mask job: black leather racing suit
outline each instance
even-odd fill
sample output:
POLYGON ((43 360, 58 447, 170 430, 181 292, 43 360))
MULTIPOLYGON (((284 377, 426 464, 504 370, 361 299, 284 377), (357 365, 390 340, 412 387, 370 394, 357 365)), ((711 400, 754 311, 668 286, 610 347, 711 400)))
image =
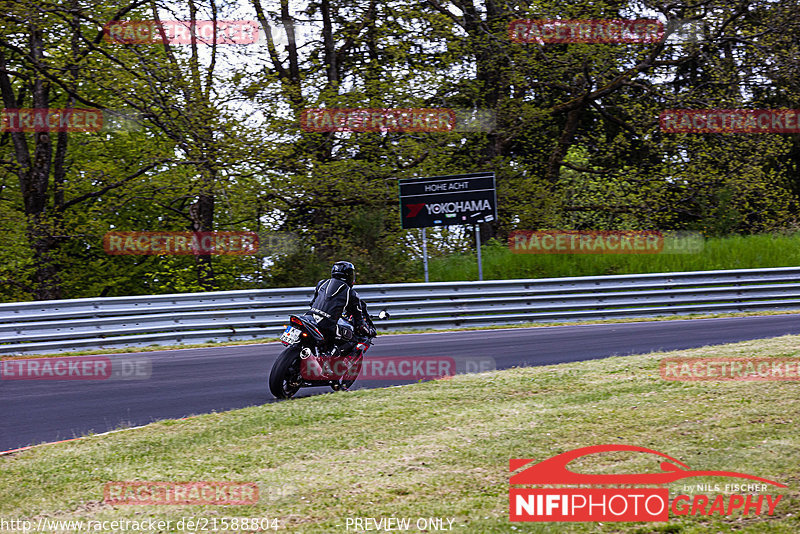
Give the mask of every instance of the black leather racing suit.
MULTIPOLYGON (((367 334, 374 331, 365 303, 360 299, 356 291, 348 286, 344 281, 334 278, 322 280, 317 284, 314 296, 310 304, 310 309, 307 315, 313 315, 319 328, 325 337, 327 342, 332 345, 336 336, 337 321, 344 313, 352 315, 356 334, 367 334)), ((340 348, 345 354, 356 345, 353 340, 340 348)))

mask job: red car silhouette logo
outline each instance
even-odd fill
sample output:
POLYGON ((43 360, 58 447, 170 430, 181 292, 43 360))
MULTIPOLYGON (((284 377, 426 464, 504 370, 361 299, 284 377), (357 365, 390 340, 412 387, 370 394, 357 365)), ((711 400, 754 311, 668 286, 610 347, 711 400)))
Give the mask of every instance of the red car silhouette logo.
MULTIPOLYGON (((575 484, 609 485, 626 484, 639 484, 643 485, 666 484, 685 478, 707 476, 720 476, 749 479, 766 483, 783 488, 787 486, 771 480, 738 472, 728 471, 693 470, 685 464, 663 453, 643 447, 617 444, 590 446, 571 450, 535 464, 511 477, 510 484, 540 485, 545 484, 556 484, 560 485, 575 484), (649 453, 667 459, 660 464, 662 472, 658 473, 614 474, 583 474, 570 471, 566 466, 575 459, 596 453, 626 451, 649 453)), ((511 459, 509 470, 513 471, 534 461, 530 459, 511 459)))

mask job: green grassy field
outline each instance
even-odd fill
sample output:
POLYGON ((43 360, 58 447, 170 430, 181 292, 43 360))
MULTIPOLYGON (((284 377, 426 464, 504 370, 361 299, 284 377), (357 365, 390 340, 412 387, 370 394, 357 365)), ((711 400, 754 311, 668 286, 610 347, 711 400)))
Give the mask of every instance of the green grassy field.
MULTIPOLYGON (((152 519, 173 521, 171 527, 154 531, 177 532, 175 525, 183 517, 218 519, 223 517, 278 518, 281 532, 346 533, 347 518, 437 517, 452 521, 453 532, 471 533, 528 532, 752 532, 795 533, 799 531, 800 433, 797 429, 800 385, 796 382, 668 382, 659 377, 659 361, 666 356, 800 356, 800 335, 676 352, 611 358, 568 364, 461 376, 403 387, 323 395, 180 420, 158 422, 145 427, 58 444, 45 445, 0 458, 0 519, 99 521, 152 519), (772 516, 671 517, 668 523, 510 523, 508 519, 509 458, 543 459, 579 447, 608 443, 637 445, 661 451, 697 469, 740 471, 785 483, 789 490, 771 489, 768 493, 785 495, 772 516), (259 504, 244 506, 153 506, 111 505, 103 502, 103 488, 108 481, 234 481, 258 483, 260 494, 259 504)), ((580 464, 580 471, 613 473, 656 472, 659 466, 642 456, 614 454, 580 464)), ((738 482, 719 478, 690 479, 690 484, 738 482)), ((671 496, 682 492, 682 481, 669 485, 671 496)))
MULTIPOLYGON (((484 279, 507 279, 582 276, 663 272, 800 266, 800 233, 707 238, 700 253, 668 254, 514 254, 509 249, 507 243, 493 242, 482 247, 484 279)), ((430 281, 476 280, 478 275, 475 251, 430 259, 429 268, 430 281)))

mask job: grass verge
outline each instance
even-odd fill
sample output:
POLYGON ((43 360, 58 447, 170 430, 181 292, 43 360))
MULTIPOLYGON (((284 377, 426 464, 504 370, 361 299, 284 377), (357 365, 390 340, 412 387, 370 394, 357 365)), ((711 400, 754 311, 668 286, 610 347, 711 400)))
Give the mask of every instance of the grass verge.
MULTIPOLYGON (((720 532, 725 531, 787 533, 799 532, 800 434, 797 430, 800 384, 793 382, 667 382, 660 378, 658 364, 664 356, 799 356, 799 335, 719 346, 469 375, 403 387, 324 395, 174 421, 164 421, 128 431, 39 447, 0 458, 0 518, 33 520, 171 520, 173 527, 181 517, 278 517, 282 532, 344 533, 347 517, 438 517, 452 519, 455 532, 720 532), (508 461, 512 458, 543 459, 574 448, 609 443, 640 445, 661 451, 697 469, 739 471, 782 482, 790 488, 769 493, 785 493, 773 516, 671 517, 668 523, 609 523, 511 524, 508 520, 508 461), (105 482, 127 480, 164 481, 207 480, 257 482, 261 493, 259 504, 247 506, 112 506, 102 502, 105 482)), ((579 471, 627 473, 659 471, 640 456, 608 455, 580 465, 579 471)), ((740 482, 731 479, 688 479, 690 484, 740 482)), ((682 482, 669 485, 672 494, 682 493, 682 482)))
MULTIPOLYGON (((507 244, 493 240, 482 246, 482 254, 484 278, 488 280, 586 276, 758 268, 800 266, 800 233, 776 233, 743 236, 737 235, 705 239, 703 250, 697 253, 672 254, 516 254, 511 252, 507 244)), ((476 255, 474 251, 429 258, 430 282, 470 280, 477 280, 478 275, 476 255)))

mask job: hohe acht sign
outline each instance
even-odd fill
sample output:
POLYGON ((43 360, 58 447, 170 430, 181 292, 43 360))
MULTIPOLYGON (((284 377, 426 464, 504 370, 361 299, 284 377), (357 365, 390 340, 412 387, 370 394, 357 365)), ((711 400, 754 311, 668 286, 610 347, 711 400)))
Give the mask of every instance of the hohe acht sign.
POLYGON ((399 180, 402 227, 406 229, 450 225, 470 225, 483 222, 489 222, 496 219, 496 194, 494 172, 444 176, 399 180))

